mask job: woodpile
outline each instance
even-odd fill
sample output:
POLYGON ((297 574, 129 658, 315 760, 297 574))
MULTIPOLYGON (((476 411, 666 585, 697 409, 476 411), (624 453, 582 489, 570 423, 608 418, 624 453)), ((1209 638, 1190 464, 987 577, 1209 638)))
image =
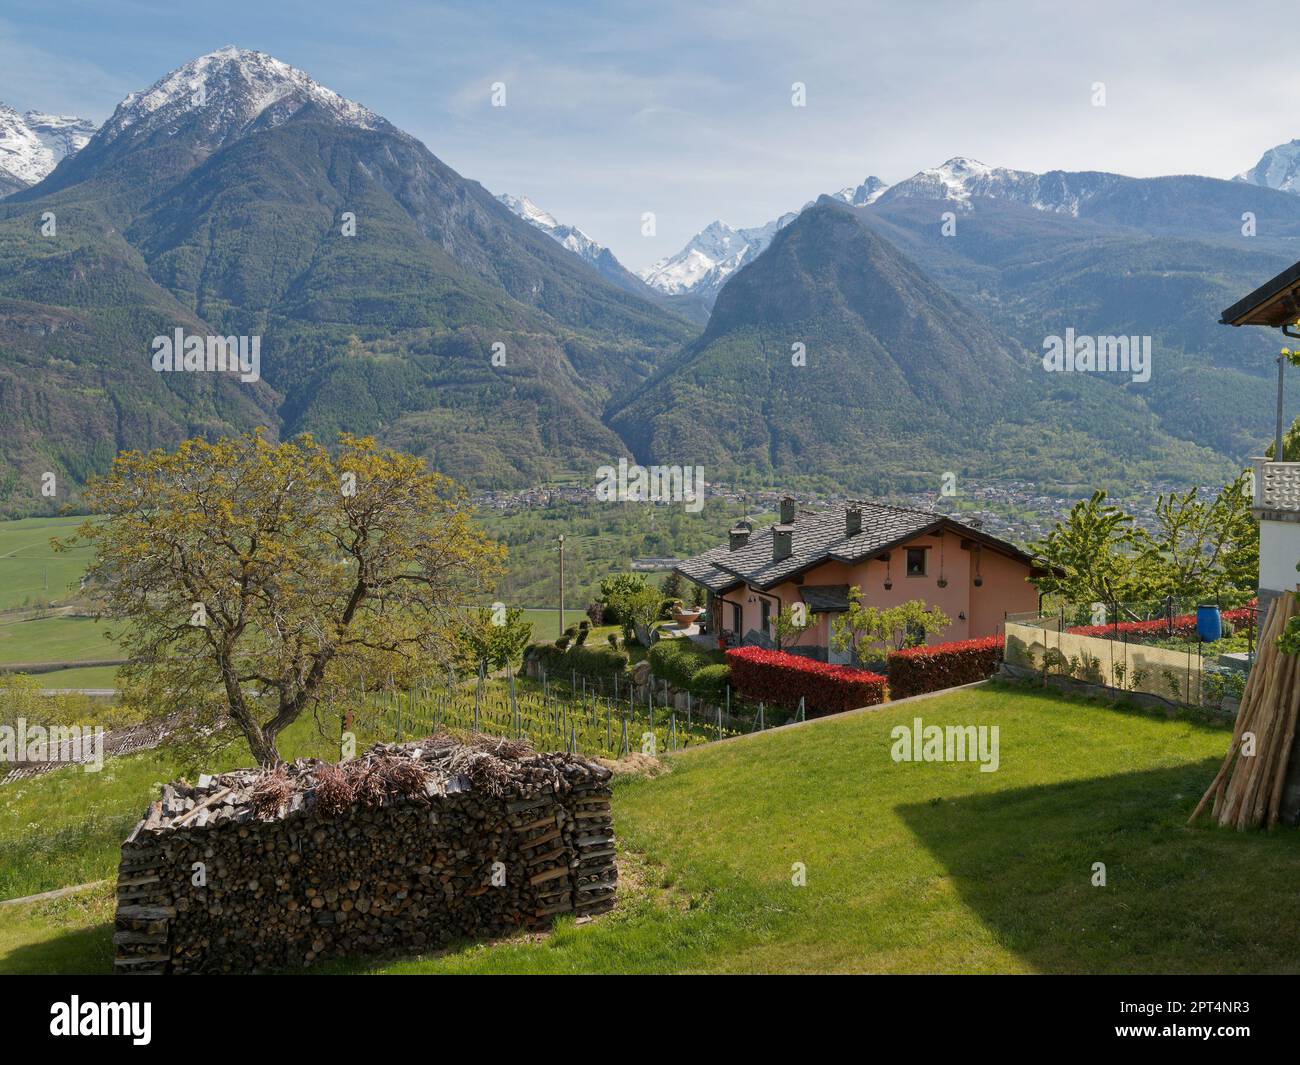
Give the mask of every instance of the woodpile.
POLYGON ((572 755, 536 753, 520 742, 483 740, 466 744, 441 734, 415 743, 378 745, 361 758, 336 765, 308 759, 268 771, 239 771, 168 785, 121 848, 114 938, 116 971, 130 973, 244 973, 300 967, 325 958, 398 951, 421 952, 458 939, 484 939, 549 925, 558 914, 592 915, 613 908, 617 876, 608 769, 572 755))
POLYGON ((1293 822, 1296 803, 1292 765, 1300 703, 1300 657, 1278 649, 1277 639, 1297 610, 1297 596, 1287 591, 1273 601, 1262 629, 1256 656, 1244 688, 1229 749, 1221 767, 1188 821, 1193 823, 1207 808, 1218 824, 1239 829, 1272 827, 1282 819, 1293 822))

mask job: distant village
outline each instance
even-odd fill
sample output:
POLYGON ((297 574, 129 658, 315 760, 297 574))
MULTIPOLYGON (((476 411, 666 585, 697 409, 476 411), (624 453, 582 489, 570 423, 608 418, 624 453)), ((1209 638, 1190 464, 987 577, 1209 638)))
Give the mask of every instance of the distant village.
MULTIPOLYGON (((1058 519, 1064 518, 1074 503, 1091 493, 1082 488, 1071 494, 1043 492, 1041 488, 1023 480, 993 484, 955 485, 951 495, 938 491, 872 497, 901 506, 944 513, 1023 546, 1044 536, 1058 519)), ((482 511, 506 513, 570 504, 590 504, 593 487, 573 483, 516 490, 500 490, 475 493, 474 502, 482 511)), ((1132 486, 1112 498, 1145 527, 1155 523, 1155 503, 1161 494, 1187 490, 1185 486, 1166 481, 1132 486)), ((754 513, 775 513, 785 492, 778 489, 743 489, 723 483, 709 482, 705 498, 728 501, 754 513)), ((795 495, 799 505, 811 509, 832 506, 856 495, 795 495)), ((670 568, 674 560, 667 558, 634 559, 632 569, 655 570, 670 568)), ((1201 490, 1212 497, 1221 487, 1206 485, 1201 490)), ((681 505, 667 502, 653 505, 667 507, 681 505)))

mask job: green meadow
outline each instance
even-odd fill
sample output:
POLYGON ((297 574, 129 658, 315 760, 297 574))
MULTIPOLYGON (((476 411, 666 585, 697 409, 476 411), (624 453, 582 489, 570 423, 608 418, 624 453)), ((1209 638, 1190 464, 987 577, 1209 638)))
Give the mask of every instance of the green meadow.
MULTIPOLYGON (((665 776, 618 779, 614 804, 623 879, 618 910, 585 925, 562 921, 553 933, 417 956, 325 964, 311 971, 410 973, 987 972, 1106 973, 1293 972, 1300 966, 1300 915, 1290 901, 1300 877, 1300 838, 1293 832, 1239 833, 1185 823, 1229 741, 1226 725, 1073 699, 1051 692, 993 684, 702 747, 670 758, 665 776), (895 763, 890 730, 918 716, 927 724, 998 725, 1001 767, 985 774, 975 763, 895 763)), ((66 771, 0 791, 0 896, 112 877, 118 844, 159 783, 176 774, 165 752, 152 752, 119 761, 99 775, 66 771)), ((0 972, 105 972, 109 969, 111 903, 105 887, 70 898, 0 909, 0 972)))

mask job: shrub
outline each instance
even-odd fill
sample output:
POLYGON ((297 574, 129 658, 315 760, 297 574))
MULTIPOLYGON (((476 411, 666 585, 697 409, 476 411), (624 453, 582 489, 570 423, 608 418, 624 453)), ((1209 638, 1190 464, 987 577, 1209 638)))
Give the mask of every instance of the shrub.
POLYGON ((699 670, 705 666, 723 663, 725 659, 719 652, 699 647, 687 638, 661 639, 651 647, 647 655, 654 676, 678 688, 692 690, 692 679, 699 670))
POLYGON ((567 649, 571 641, 570 636, 566 634, 562 636, 555 641, 555 647, 563 651, 567 649))
POLYGON ((590 629, 584 621, 583 626, 579 628, 574 639, 575 646, 580 646, 585 644, 590 629))
MULTIPOLYGON (((640 594, 648 590, 645 574, 635 573, 613 575, 602 580, 599 586, 599 600, 604 606, 604 621, 608 624, 625 624, 629 622, 630 607, 633 599, 640 594)), ((658 597, 658 592, 652 594, 658 597)))
POLYGON ((557 646, 557 643, 536 643, 529 646, 524 652, 524 660, 536 660, 548 671, 555 668, 555 663, 563 658, 563 649, 557 646))
POLYGON ((721 700, 730 681, 730 666, 725 663, 716 663, 700 667, 691 677, 689 689, 692 693, 706 699, 721 700))
POLYGON ((998 635, 984 638, 922 646, 891 652, 887 658, 890 697, 898 699, 952 687, 984 679, 996 672, 1003 655, 1004 637, 998 635))
MULTIPOLYGON (((1074 626, 1067 630, 1070 634, 1111 639, 1124 639, 1131 642, 1162 639, 1171 635, 1188 639, 1196 639, 1197 616, 1193 613, 1174 617, 1168 621, 1163 617, 1148 621, 1135 621, 1098 625, 1074 626)), ((1255 608, 1255 601, 1245 606, 1221 612, 1224 636, 1229 635, 1236 625, 1248 625, 1255 608)))
MULTIPOLYGON (((599 601, 590 603, 586 610, 587 616, 592 626, 600 626, 605 623, 605 604, 599 601)), ((610 623, 616 623, 618 619, 615 617, 610 617, 610 623)))
POLYGON ((797 708, 801 697, 805 700, 805 709, 809 716, 838 712, 883 702, 886 679, 881 675, 841 665, 834 665, 791 654, 754 647, 742 647, 726 651, 731 684, 745 698, 755 701, 760 700, 793 709, 797 708))
POLYGON ((682 600, 678 598, 668 598, 662 600, 659 605, 658 616, 658 620, 672 620, 674 613, 678 611, 682 608, 682 600))
POLYGON ((630 666, 630 657, 627 653, 608 646, 590 645, 576 645, 569 650, 557 667, 562 670, 574 670, 589 677, 600 677, 611 678, 616 675, 621 676, 627 672, 630 666))

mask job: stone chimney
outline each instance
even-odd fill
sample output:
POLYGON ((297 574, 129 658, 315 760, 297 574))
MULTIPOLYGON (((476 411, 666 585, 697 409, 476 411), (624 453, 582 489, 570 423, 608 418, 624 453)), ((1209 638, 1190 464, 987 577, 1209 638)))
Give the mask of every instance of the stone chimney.
POLYGON ((780 525, 793 525, 795 521, 796 511, 796 505, 795 501, 792 497, 786 496, 780 502, 780 525))
POLYGON ((738 523, 729 530, 729 551, 735 551, 745 547, 748 543, 751 532, 751 527, 745 522, 738 523))
POLYGON ((780 561, 790 558, 793 553, 793 536, 794 528, 792 524, 782 523, 773 527, 773 561, 780 561))
POLYGON ((860 508, 857 504, 852 503, 848 505, 845 514, 845 533, 846 537, 852 537, 861 533, 862 529, 862 512, 860 508))

